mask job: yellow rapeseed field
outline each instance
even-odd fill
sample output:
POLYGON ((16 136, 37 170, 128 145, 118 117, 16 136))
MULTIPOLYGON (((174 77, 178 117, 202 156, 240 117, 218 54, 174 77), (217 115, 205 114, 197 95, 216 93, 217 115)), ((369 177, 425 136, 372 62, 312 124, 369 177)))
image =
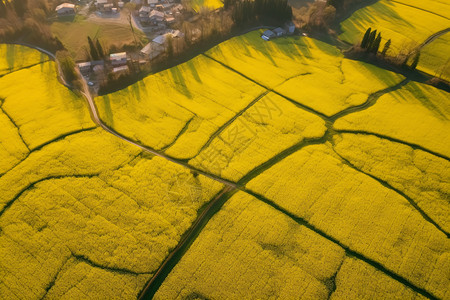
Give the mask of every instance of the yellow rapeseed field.
POLYGON ((336 289, 329 299, 336 300, 340 299, 344 300, 351 299, 401 299, 408 300, 429 299, 415 292, 401 283, 370 265, 362 261, 352 257, 346 257, 341 266, 335 280, 336 289))
POLYGON ((286 158, 248 183, 248 188, 270 199, 283 208, 306 221, 349 248, 377 262, 416 285, 428 291, 437 298, 446 298, 450 296, 450 279, 447 275, 450 268, 450 242, 446 235, 429 222, 401 195, 385 187, 378 181, 346 165, 333 151, 329 145, 316 145, 306 147, 286 158))
POLYGON ((4 114, 0 109, 0 159, 0 176, 22 160, 26 156, 29 151, 19 135, 17 127, 13 124, 6 114, 4 114))
POLYGON ((212 60, 199 56, 188 62, 148 77, 120 91, 100 97, 95 98, 102 119, 115 130, 145 145, 158 149, 171 146, 167 153, 179 158, 189 158, 196 155, 209 136, 257 97, 264 92, 264 89, 232 72, 212 60), (179 133, 183 133, 178 139, 179 133))
POLYGON ((191 173, 188 169, 161 158, 142 153, 139 149, 98 128, 91 122, 84 100, 76 96, 57 83, 54 64, 46 62, 31 68, 11 72, 0 79, 1 106, 0 117, 0 159, 0 299, 108 298, 135 299, 145 284, 185 233, 197 216, 198 210, 218 193, 223 185, 201 175, 191 173), (33 146, 37 144, 40 137, 47 137, 42 146, 28 151, 19 134, 33 146), (18 131, 8 115, 20 126, 18 131), (56 139, 61 133, 67 136, 56 139))
MULTIPOLYGON (((400 3, 399 1, 381 0, 373 4, 358 10, 349 18, 341 23, 341 28, 343 32, 339 37, 343 40, 352 44, 360 42, 366 30, 370 27, 381 33, 382 39, 380 50, 382 50, 385 42, 390 38, 392 43, 388 54, 393 55, 400 53, 406 53, 405 51, 411 50, 422 43, 433 34, 449 27, 449 21, 448 17, 442 16, 400 3)), ((429 10, 434 10, 441 12, 439 7, 450 7, 441 1, 425 1, 415 0, 413 5, 421 2, 420 6, 425 7, 430 6, 429 10)), ((410 1, 402 1, 408 4, 410 1)), ((443 14, 449 14, 447 8, 447 12, 443 14)))
POLYGON ((10 44, 0 44, 0 76, 4 75, 11 72, 19 69, 24 68, 49 60, 48 56, 38 51, 31 48, 18 45, 10 44))
POLYGON ((58 82, 56 75, 55 64, 52 60, 40 64, 33 67, 10 73, 0 78, 0 99, 3 99, 2 109, 9 115, 14 122, 23 138, 25 143, 32 149, 63 135, 84 128, 93 127, 86 105, 85 100, 79 97, 58 82))
POLYGON ((243 176, 253 169, 277 154, 295 144, 301 142, 305 139, 318 138, 324 135, 326 129, 324 121, 318 117, 301 109, 278 95, 270 93, 260 99, 255 104, 239 117, 217 136, 212 141, 199 155, 189 161, 190 164, 206 171, 234 181, 238 181, 243 176))
POLYGON ((444 91, 431 86, 415 82, 411 82, 402 88, 396 91, 386 94, 379 98, 376 104, 366 110, 349 115, 337 120, 334 126, 336 130, 354 130, 371 132, 381 134, 411 143, 416 144, 446 156, 450 158, 450 148, 448 142, 450 138, 450 102, 448 101, 450 94, 444 91))
POLYGON ((344 249, 297 223, 283 214, 243 192, 239 192, 228 201, 219 213, 214 216, 181 260, 169 275, 156 294, 154 299, 292 299, 296 298, 313 299, 325 299, 329 292, 325 283, 337 270, 345 255, 344 249))
POLYGON ((445 80, 450 81, 450 58, 448 54, 450 51, 450 32, 441 36, 434 40, 430 43, 426 45, 421 49, 419 62, 417 68, 422 71, 427 73, 433 76, 441 78, 445 80))
POLYGON ((334 47, 317 40, 303 37, 283 38, 267 42, 260 38, 260 31, 254 31, 245 35, 233 38, 209 50, 206 54, 263 85, 280 93, 302 104, 312 108, 328 116, 332 115, 348 107, 357 105, 365 102, 369 94, 393 85, 401 81, 403 77, 397 74, 383 70, 372 65, 343 58, 342 54, 334 47))
POLYGON ((447 18, 450 18, 450 3, 446 0, 429 0, 425 1, 419 0, 390 0, 390 1, 399 3, 411 6, 416 8, 420 10, 422 10, 440 15, 447 18))
POLYGON ((191 7, 197 12, 199 12, 203 9, 214 10, 219 8, 223 6, 223 2, 220 0, 191 0, 190 3, 191 7))
POLYGON ((450 197, 450 161, 441 158, 420 150, 415 150, 408 146, 403 144, 396 143, 369 135, 342 134, 344 135, 336 137, 336 151, 342 156, 363 171, 376 177, 388 183, 408 196, 432 219, 443 228, 446 232, 450 232, 450 204, 448 200, 450 197))

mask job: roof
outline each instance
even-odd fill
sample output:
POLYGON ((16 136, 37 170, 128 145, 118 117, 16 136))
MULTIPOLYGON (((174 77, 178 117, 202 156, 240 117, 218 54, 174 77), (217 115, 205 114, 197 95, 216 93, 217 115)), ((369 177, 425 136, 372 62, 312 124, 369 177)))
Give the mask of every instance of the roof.
POLYGON ((104 4, 108 3, 108 0, 97 0, 96 3, 99 4, 104 4))
POLYGON ((149 18, 153 17, 157 17, 164 18, 164 13, 156 10, 155 10, 151 11, 151 12, 149 16, 149 18))
POLYGON ((164 43, 166 39, 166 34, 162 35, 160 35, 154 38, 152 41, 156 43, 161 45, 164 44, 164 43))
POLYGON ((122 66, 113 68, 113 70, 111 70, 115 73, 116 72, 124 71, 128 71, 128 66, 124 65, 126 66, 122 66))
POLYGON ((157 0, 148 0, 148 4, 156 4, 160 1, 157 0))
POLYGON ((121 53, 116 53, 110 54, 110 59, 116 60, 120 60, 128 58, 127 57, 127 56, 126 52, 119 52, 121 53))
POLYGON ((63 3, 59 5, 58 5, 55 10, 57 10, 55 11, 59 10, 63 8, 66 8, 75 9, 75 5, 70 3, 63 3))
POLYGON ((139 13, 145 12, 148 13, 152 10, 152 8, 148 6, 143 6, 139 9, 139 13))
POLYGON ((268 37, 271 37, 275 35, 275 33, 270 30, 267 30, 263 32, 263 36, 264 35, 268 37))
POLYGON ((81 62, 83 63, 79 63, 77 64, 78 68, 89 67, 91 66, 91 62, 81 62))
POLYGON ((277 34, 281 33, 285 33, 286 31, 283 29, 279 27, 273 30, 273 32, 277 34))
POLYGON ((149 43, 143 47, 140 52, 147 55, 150 54, 151 50, 151 43, 149 43))

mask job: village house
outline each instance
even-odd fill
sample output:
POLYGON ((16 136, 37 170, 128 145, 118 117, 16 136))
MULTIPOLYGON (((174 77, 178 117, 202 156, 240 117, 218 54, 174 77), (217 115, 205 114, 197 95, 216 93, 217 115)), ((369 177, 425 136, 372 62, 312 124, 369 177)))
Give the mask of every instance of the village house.
POLYGON ((139 15, 140 21, 145 23, 148 22, 149 22, 149 15, 152 9, 151 7, 147 6, 142 6, 139 10, 139 15))
POLYGON ((265 30, 267 31, 264 31, 261 37, 263 39, 267 41, 268 41, 276 36, 275 33, 270 30, 265 30))
POLYGON ((70 3, 63 3, 59 5, 58 5, 55 10, 57 12, 58 16, 70 15, 74 15, 75 13, 75 5, 70 3))
POLYGON ((278 37, 284 36, 286 34, 286 30, 280 27, 276 28, 273 31, 274 34, 278 37))
POLYGON ((153 8, 160 2, 157 0, 148 0, 148 5, 153 8))
POLYGON ((112 66, 119 66, 127 64, 127 53, 125 52, 121 52, 119 53, 114 53, 110 54, 109 58, 112 66))
POLYGON ((125 73, 126 73, 130 70, 129 69, 127 65, 123 65, 123 66, 116 67, 112 69, 112 72, 116 74, 125 73))
POLYGON ((77 66, 80 72, 83 76, 87 76, 90 73, 91 69, 91 62, 81 62, 83 63, 78 63, 77 66))
POLYGON ((149 22, 156 24, 157 23, 164 21, 164 17, 165 17, 164 13, 156 10, 152 10, 149 15, 148 20, 149 18, 149 22))
POLYGON ((97 9, 103 9, 104 5, 108 4, 108 0, 96 0, 96 5, 97 9))
POLYGON ((285 28, 288 34, 292 35, 293 34, 294 34, 296 28, 294 23, 292 21, 285 23, 285 28))

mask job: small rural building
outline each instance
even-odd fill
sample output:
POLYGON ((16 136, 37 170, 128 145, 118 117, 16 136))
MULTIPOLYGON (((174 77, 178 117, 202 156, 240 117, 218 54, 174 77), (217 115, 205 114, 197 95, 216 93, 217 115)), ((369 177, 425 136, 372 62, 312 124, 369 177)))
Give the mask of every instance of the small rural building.
POLYGON ((148 5, 153 8, 160 2, 157 0, 148 0, 148 5))
POLYGON ((113 66, 117 66, 124 65, 127 63, 127 53, 125 52, 119 52, 121 53, 116 53, 110 54, 110 61, 113 66))
POLYGON ((75 13, 75 5, 70 3, 63 3, 59 5, 58 5, 55 10, 57 12, 58 16, 69 15, 74 15, 75 13))
POLYGON ((112 72, 117 74, 118 73, 125 73, 129 71, 129 69, 127 65, 123 65, 125 66, 121 66, 113 68, 112 72))
POLYGON ((176 13, 177 12, 181 12, 185 10, 183 9, 185 9, 183 5, 179 4, 176 4, 176 5, 172 7, 172 12, 176 13))
POLYGON ((112 11, 114 7, 113 8, 114 4, 112 3, 108 3, 104 5, 103 4, 103 8, 102 10, 106 12, 110 12, 112 11))
POLYGON ((125 7, 124 6, 124 2, 123 1, 119 1, 118 3, 118 7, 121 8, 125 7))
POLYGON ((285 25, 285 28, 288 34, 290 34, 290 35, 294 33, 296 28, 294 23, 291 20, 289 23, 288 21, 285 25))
POLYGON ((91 62, 81 62, 83 63, 78 63, 77 66, 82 75, 84 76, 88 75, 91 70, 91 62))
POLYGON ((148 6, 142 6, 139 10, 139 15, 140 17, 144 16, 148 16, 152 10, 152 8, 148 6))
POLYGON ((164 13, 156 10, 152 10, 149 15, 149 21, 153 23, 156 23, 164 21, 164 17, 165 17, 164 13))
POLYGON ((151 51, 151 43, 149 43, 145 45, 140 51, 140 55, 147 56, 149 56, 151 51))
POLYGON ((274 28, 273 33, 278 37, 280 37, 285 35, 286 34, 286 30, 280 27, 279 27, 275 29, 274 28))
POLYGON ((261 37, 263 39, 267 41, 268 41, 276 36, 275 33, 270 30, 265 30, 267 31, 264 31, 261 37))
POLYGON ((168 24, 172 24, 175 23, 175 18, 171 16, 166 16, 165 18, 165 22, 168 24))
POLYGON ((108 0, 96 0, 96 4, 97 8, 103 8, 104 5, 108 4, 108 0))

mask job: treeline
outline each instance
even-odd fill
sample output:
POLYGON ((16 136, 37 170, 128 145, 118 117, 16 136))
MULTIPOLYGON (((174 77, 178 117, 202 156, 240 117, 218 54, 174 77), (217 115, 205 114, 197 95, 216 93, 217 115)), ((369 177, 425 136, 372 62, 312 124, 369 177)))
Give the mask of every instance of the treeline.
POLYGON ((224 10, 232 9, 232 19, 235 25, 239 27, 252 22, 259 21, 264 21, 281 23, 292 19, 292 9, 287 0, 224 0, 224 10))
POLYGON ((0 0, 0 42, 14 42, 20 39, 21 41, 31 43, 37 46, 44 48, 53 52, 63 49, 62 43, 52 35, 47 19, 53 12, 53 1, 47 0, 12 0, 10 1, 0 0))

